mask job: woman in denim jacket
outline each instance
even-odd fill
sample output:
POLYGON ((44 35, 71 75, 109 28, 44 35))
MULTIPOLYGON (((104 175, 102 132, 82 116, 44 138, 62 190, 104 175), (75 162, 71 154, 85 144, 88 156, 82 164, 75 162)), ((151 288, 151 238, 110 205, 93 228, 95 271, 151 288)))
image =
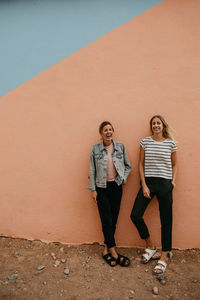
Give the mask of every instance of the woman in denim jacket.
POLYGON ((131 170, 131 166, 124 146, 122 143, 116 142, 112 139, 114 131, 112 124, 107 121, 103 121, 99 127, 99 132, 102 138, 100 143, 93 145, 90 155, 90 188, 92 197, 97 203, 103 230, 105 247, 103 253, 103 257, 108 264, 113 267, 117 264, 123 266, 127 266, 131 263, 128 258, 117 253, 115 247, 116 245, 114 236, 119 212, 122 195, 122 184, 125 184, 128 176, 131 170))

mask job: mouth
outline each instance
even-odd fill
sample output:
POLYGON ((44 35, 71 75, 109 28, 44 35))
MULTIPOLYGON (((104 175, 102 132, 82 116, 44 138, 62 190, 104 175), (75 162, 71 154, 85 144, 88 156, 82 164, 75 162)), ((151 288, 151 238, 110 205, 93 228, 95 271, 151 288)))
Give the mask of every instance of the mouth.
POLYGON ((106 138, 111 138, 113 136, 111 135, 106 135, 106 138))

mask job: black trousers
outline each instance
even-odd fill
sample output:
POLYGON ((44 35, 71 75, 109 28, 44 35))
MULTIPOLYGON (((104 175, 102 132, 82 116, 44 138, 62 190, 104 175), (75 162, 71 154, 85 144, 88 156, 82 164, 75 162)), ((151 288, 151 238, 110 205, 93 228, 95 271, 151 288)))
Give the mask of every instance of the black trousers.
MULTIPOLYGON (((171 251, 172 245, 172 201, 173 203, 172 194, 173 186, 170 180, 162 178, 152 177, 146 177, 145 180, 148 187, 150 191, 151 198, 152 198, 155 194, 158 200, 160 213, 161 227, 161 235, 162 251, 171 251)), ((147 239, 150 235, 147 227, 144 221, 143 216, 146 209, 151 200, 151 199, 145 198, 143 194, 142 188, 140 189, 137 196, 130 216, 132 221, 135 225, 142 239, 147 239)))
POLYGON ((100 217, 102 225, 102 229, 104 236, 104 242, 107 246, 109 248, 113 247, 116 245, 114 236, 116 228, 116 225, 119 213, 122 195, 122 185, 118 186, 116 182, 114 181, 112 182, 107 182, 107 187, 105 188, 101 188, 97 187, 96 189, 97 193, 97 203, 100 217))

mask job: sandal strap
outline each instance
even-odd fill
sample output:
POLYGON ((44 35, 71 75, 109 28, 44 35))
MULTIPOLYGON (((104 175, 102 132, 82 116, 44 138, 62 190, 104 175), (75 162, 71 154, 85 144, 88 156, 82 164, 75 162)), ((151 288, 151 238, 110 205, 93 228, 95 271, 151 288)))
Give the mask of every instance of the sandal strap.
POLYGON ((110 253, 103 255, 103 257, 105 260, 112 259, 112 257, 110 253))
POLYGON ((112 267, 116 266, 116 261, 109 252, 108 254, 104 255, 103 254, 103 259, 112 267), (115 262, 115 264, 112 264, 112 262, 115 262))
POLYGON ((127 266, 131 263, 130 262, 129 258, 120 254, 118 254, 118 258, 116 260, 117 264, 121 265, 122 266, 127 266), (128 264, 125 263, 128 262, 128 264))
POLYGON ((148 260, 150 256, 146 253, 143 253, 142 256, 143 257, 147 260, 148 260))
POLYGON ((119 265, 124 266, 126 262, 126 259, 124 258, 123 257, 121 261, 121 257, 120 259, 118 255, 118 257, 117 260, 116 260, 118 264, 121 264, 119 265))
POLYGON ((160 259, 154 269, 155 270, 160 270, 164 273, 166 269, 167 265, 167 263, 161 260, 160 259))
POLYGON ((157 269, 162 271, 163 272, 164 272, 166 268, 165 267, 160 265, 156 265, 154 269, 157 270, 157 269))
POLYGON ((146 248, 144 254, 143 252, 142 257, 146 259, 147 262, 151 259, 154 254, 156 253, 157 249, 150 249, 146 248))
POLYGON ((154 254, 157 250, 155 249, 150 249, 146 248, 144 251, 150 255, 154 254))
POLYGON ((161 260, 158 260, 157 264, 159 264, 163 266, 165 269, 167 265, 167 263, 161 260))

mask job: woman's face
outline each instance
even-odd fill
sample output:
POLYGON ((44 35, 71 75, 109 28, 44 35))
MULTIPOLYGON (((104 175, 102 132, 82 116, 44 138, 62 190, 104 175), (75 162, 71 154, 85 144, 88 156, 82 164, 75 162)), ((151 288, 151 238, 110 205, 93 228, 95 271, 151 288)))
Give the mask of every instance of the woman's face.
POLYGON ((101 134, 102 138, 104 142, 110 142, 112 141, 113 131, 112 126, 108 124, 109 125, 104 126, 102 131, 101 134))
POLYGON ((162 135, 163 129, 163 124, 161 120, 157 117, 155 117, 152 121, 152 127, 151 125, 152 133, 155 134, 159 134, 161 133, 162 135))

